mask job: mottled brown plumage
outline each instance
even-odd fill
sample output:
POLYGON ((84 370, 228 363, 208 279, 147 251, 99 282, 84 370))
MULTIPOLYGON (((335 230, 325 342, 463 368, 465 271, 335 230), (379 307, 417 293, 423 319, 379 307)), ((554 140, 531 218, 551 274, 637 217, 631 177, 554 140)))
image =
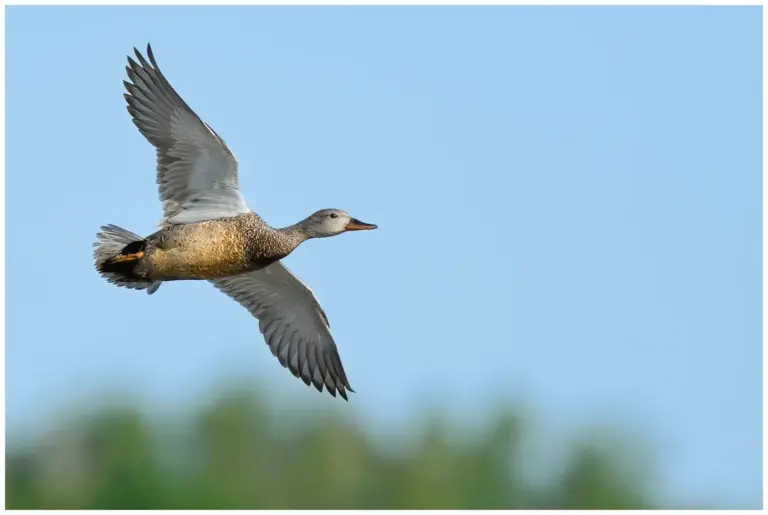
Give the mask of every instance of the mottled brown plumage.
POLYGON ((216 219, 192 224, 174 225, 164 228, 148 237, 144 255, 134 270, 135 274, 143 278, 161 281, 189 279, 214 279, 260 269, 287 256, 305 239, 300 232, 289 229, 275 229, 266 224, 256 213, 251 212, 233 217, 216 219))

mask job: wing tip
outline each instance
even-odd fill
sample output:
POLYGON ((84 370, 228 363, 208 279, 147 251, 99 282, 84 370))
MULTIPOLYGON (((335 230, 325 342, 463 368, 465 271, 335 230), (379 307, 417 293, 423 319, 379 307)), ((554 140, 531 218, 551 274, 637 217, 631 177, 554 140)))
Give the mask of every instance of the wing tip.
MULTIPOLYGON (((158 67, 155 60, 153 51, 150 43, 148 41, 147 45, 146 50, 147 57, 149 58, 149 63, 147 61, 144 56, 138 48, 134 46, 133 49, 134 54, 141 64, 141 67, 147 68, 151 62, 151 67, 158 71, 158 67)), ((128 61, 132 68, 136 68, 138 65, 130 55, 127 56, 128 61)))
MULTIPOLYGON (((335 386, 337 387, 330 387, 326 386, 326 390, 335 398, 337 393, 345 401, 349 402, 348 393, 357 393, 348 386, 340 385, 335 386)), ((321 389, 318 390, 321 391, 321 389)))

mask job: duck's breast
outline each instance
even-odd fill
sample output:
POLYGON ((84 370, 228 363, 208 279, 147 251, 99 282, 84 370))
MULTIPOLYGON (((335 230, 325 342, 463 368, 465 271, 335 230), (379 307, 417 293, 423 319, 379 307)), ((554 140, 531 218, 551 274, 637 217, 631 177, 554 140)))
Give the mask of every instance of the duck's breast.
POLYGON ((238 223, 225 219, 171 227, 161 232, 149 256, 152 278, 159 280, 198 279, 209 279, 233 275, 247 271, 249 267, 247 237, 238 223))

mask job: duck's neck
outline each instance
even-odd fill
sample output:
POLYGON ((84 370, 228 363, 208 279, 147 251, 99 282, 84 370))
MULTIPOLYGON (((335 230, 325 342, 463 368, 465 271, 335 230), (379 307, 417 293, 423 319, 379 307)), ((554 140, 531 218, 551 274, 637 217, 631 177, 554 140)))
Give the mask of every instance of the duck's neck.
POLYGON ((309 239, 309 237, 305 230, 303 230, 301 223, 299 223, 287 227, 276 229, 277 233, 279 233, 286 252, 289 253, 296 249, 300 244, 309 239))

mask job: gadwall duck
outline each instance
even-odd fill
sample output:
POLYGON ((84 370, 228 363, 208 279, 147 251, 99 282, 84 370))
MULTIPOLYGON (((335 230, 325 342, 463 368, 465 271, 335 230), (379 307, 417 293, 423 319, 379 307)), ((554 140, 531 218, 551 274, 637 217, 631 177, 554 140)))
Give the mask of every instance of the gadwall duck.
POLYGON ((134 48, 138 63, 129 56, 126 69, 130 82, 125 81, 127 108, 140 132, 157 150, 157 181, 163 206, 163 216, 158 231, 145 238, 114 225, 103 226, 94 247, 95 267, 103 278, 118 286, 155 293, 163 282, 179 280, 206 280, 246 308, 259 322, 260 331, 279 362, 307 384, 346 399, 351 388, 329 329, 328 319, 312 292, 280 262, 305 240, 332 236, 351 231, 376 229, 376 225, 364 223, 337 209, 324 209, 289 227, 273 228, 247 207, 239 189, 237 159, 219 135, 196 115, 161 73, 149 44, 146 58, 134 48))

